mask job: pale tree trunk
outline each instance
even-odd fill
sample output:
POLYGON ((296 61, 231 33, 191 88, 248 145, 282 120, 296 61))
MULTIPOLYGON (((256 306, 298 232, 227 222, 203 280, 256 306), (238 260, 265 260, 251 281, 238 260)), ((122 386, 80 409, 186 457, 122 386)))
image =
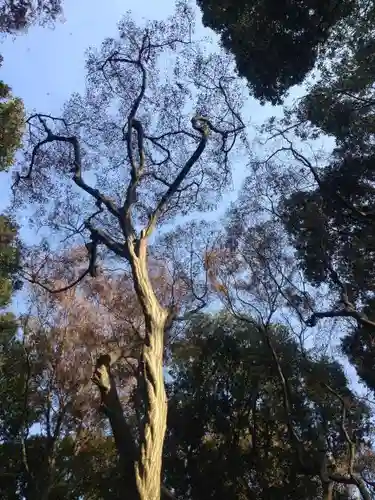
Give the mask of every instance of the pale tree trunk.
POLYGON ((165 498, 175 498, 172 494, 161 486, 163 449, 167 417, 167 401, 164 382, 163 367, 164 343, 164 332, 169 312, 161 306, 154 293, 153 288, 148 276, 146 239, 144 237, 137 246, 129 242, 129 259, 132 269, 135 291, 142 307, 145 320, 145 334, 139 368, 139 389, 145 413, 144 420, 140 425, 140 450, 136 448, 130 428, 125 418, 111 371, 111 366, 124 354, 121 349, 100 356, 96 365, 93 380, 100 389, 103 409, 109 420, 128 486, 125 498, 131 500, 160 500, 161 496, 165 498))
POLYGON ((154 292, 149 278, 147 266, 147 239, 143 235, 136 249, 133 245, 129 245, 130 262, 132 269, 135 289, 145 317, 145 339, 142 351, 140 373, 142 379, 138 382, 143 384, 144 390, 142 395, 144 399, 145 419, 142 430, 140 452, 136 467, 136 478, 139 495, 141 500, 161 500, 161 488, 163 449, 167 418, 167 401, 164 382, 163 366, 164 344, 164 331, 168 313, 160 304, 154 292))
POLYGON ((141 500, 160 500, 160 494, 163 450, 163 446, 166 429, 167 409, 167 405, 163 374, 163 367, 162 354, 164 346, 164 327, 159 325, 152 329, 149 343, 144 347, 142 363, 143 374, 147 396, 146 407, 146 418, 144 428, 139 460, 136 465, 137 484, 141 500))

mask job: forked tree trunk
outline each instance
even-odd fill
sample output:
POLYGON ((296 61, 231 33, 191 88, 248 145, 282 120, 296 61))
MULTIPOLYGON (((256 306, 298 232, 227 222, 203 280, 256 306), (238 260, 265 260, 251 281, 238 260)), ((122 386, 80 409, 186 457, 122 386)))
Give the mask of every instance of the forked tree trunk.
POLYGON ((137 451, 130 428, 125 418, 117 392, 116 385, 111 373, 111 366, 122 356, 120 350, 100 356, 97 362, 94 373, 93 380, 100 389, 103 409, 109 419, 117 448, 124 469, 125 479, 128 485, 128 491, 124 492, 124 499, 131 500, 160 500, 160 498, 175 498, 166 489, 161 487, 163 452, 163 447, 166 429, 167 415, 167 403, 163 373, 164 333, 169 311, 161 306, 154 292, 148 275, 146 239, 142 239, 137 247, 132 242, 128 242, 129 255, 128 259, 131 265, 135 290, 143 311, 145 322, 145 335, 140 362, 140 378, 138 382, 142 391, 141 395, 145 411, 144 420, 141 424, 140 435, 140 447, 137 451))
MULTIPOLYGON (((164 330, 162 326, 149 334, 149 342, 144 347, 142 359, 142 367, 145 386, 144 402, 146 413, 146 417, 142 434, 140 452, 138 454, 129 425, 126 421, 118 395, 115 382, 111 373, 111 367, 119 357, 119 352, 114 352, 100 356, 97 362, 93 379, 100 389, 103 409, 109 420, 124 473, 124 479, 127 489, 125 499, 130 500, 159 500, 161 496, 162 455, 164 438, 166 429, 167 405, 163 374, 163 342, 164 330)), ((164 488, 162 498, 174 498, 164 488)))

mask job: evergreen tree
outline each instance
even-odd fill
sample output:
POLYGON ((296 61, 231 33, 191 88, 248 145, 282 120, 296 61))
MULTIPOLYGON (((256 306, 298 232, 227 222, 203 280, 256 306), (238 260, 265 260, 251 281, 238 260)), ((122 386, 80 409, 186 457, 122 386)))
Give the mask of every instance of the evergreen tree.
POLYGON ((316 62, 328 52, 340 48, 343 40, 351 29, 351 24, 366 3, 359 0, 331 1, 313 0, 281 0, 276 2, 271 0, 238 0, 234 1, 220 0, 196 0, 203 13, 203 23, 220 35, 223 46, 235 56, 239 75, 245 77, 254 96, 262 101, 270 101, 275 104, 280 103, 286 91, 292 86, 302 83, 309 71, 313 69, 316 62))
MULTIPOLYGON (((222 314, 217 316, 202 316, 191 324, 185 339, 174 346, 175 355, 172 373, 174 381, 170 386, 169 430, 166 448, 166 467, 168 482, 182 498, 188 496, 195 500, 211 498, 244 499, 312 499, 321 498, 328 487, 332 494, 323 498, 338 499, 351 498, 348 483, 355 487, 362 478, 355 476, 349 482, 346 474, 350 445, 358 461, 361 443, 365 443, 369 425, 369 409, 358 400, 348 387, 348 382, 339 364, 325 357, 308 359, 284 327, 273 325, 267 334, 262 326, 250 321, 237 320, 222 314), (288 404, 286 404, 279 372, 279 366, 287 382, 288 404), (277 365, 265 336, 269 335, 278 360, 277 365), (342 428, 347 429, 352 439, 352 445, 347 440, 342 428), (343 400, 348 409, 343 421, 343 400)), ((362 491, 368 491, 362 480, 362 491)))

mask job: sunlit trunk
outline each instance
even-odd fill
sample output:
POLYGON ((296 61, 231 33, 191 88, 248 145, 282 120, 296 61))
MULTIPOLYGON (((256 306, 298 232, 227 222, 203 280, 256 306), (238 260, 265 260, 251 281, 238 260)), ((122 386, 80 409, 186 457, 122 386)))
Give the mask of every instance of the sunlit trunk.
POLYGON ((154 326, 149 336, 149 340, 144 347, 142 363, 143 374, 147 399, 145 403, 146 413, 139 459, 136 465, 137 486, 141 500, 159 500, 161 495, 161 482, 162 468, 163 446, 166 429, 167 411, 167 404, 163 372, 164 327, 163 324, 154 326))
POLYGON ((149 278, 147 264, 147 239, 143 238, 140 242, 136 252, 134 246, 129 246, 130 259, 135 289, 142 308, 145 320, 145 336, 140 363, 140 383, 143 390, 142 397, 145 410, 144 421, 141 431, 141 436, 139 457, 136 464, 136 478, 139 495, 142 500, 161 500, 161 485, 163 446, 166 429, 167 411, 167 402, 164 381, 163 366, 164 344, 164 331, 168 313, 160 304, 155 294, 149 278))

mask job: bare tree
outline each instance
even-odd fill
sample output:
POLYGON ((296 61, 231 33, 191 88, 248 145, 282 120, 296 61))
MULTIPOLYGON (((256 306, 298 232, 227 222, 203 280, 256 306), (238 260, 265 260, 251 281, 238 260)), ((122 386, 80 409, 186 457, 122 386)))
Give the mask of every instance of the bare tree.
MULTIPOLYGON (((194 40, 193 19, 189 8, 181 3, 173 17, 166 22, 151 22, 141 29, 127 16, 119 25, 119 39, 105 39, 100 51, 90 50, 87 61, 87 85, 85 95, 76 95, 67 103, 62 117, 58 118, 45 114, 33 114, 28 121, 28 145, 21 168, 15 179, 15 203, 21 206, 31 202, 36 209, 32 218, 38 227, 48 227, 52 249, 58 248, 54 234, 63 235, 62 246, 73 245, 84 237, 89 257, 88 267, 62 290, 75 285, 86 275, 97 275, 97 256, 111 253, 123 267, 129 266, 135 290, 144 318, 144 331, 140 337, 142 345, 138 369, 138 388, 144 411, 139 423, 139 446, 136 446, 123 413, 111 369, 122 354, 119 350, 100 356, 95 367, 94 380, 100 391, 103 406, 109 419, 120 456, 132 478, 125 498, 159 499, 161 494, 162 449, 166 427, 167 403, 163 377, 164 332, 176 313, 176 307, 162 305, 153 287, 148 268, 148 243, 157 225, 174 222, 178 216, 190 214, 198 210, 213 209, 231 178, 230 153, 244 132, 244 124, 239 113, 242 102, 242 90, 237 85, 230 58, 216 53, 207 54, 207 47, 194 40)), ((53 292, 60 290, 45 282, 43 286, 53 292)), ((31 273, 31 280, 38 281, 36 274, 31 273)))

